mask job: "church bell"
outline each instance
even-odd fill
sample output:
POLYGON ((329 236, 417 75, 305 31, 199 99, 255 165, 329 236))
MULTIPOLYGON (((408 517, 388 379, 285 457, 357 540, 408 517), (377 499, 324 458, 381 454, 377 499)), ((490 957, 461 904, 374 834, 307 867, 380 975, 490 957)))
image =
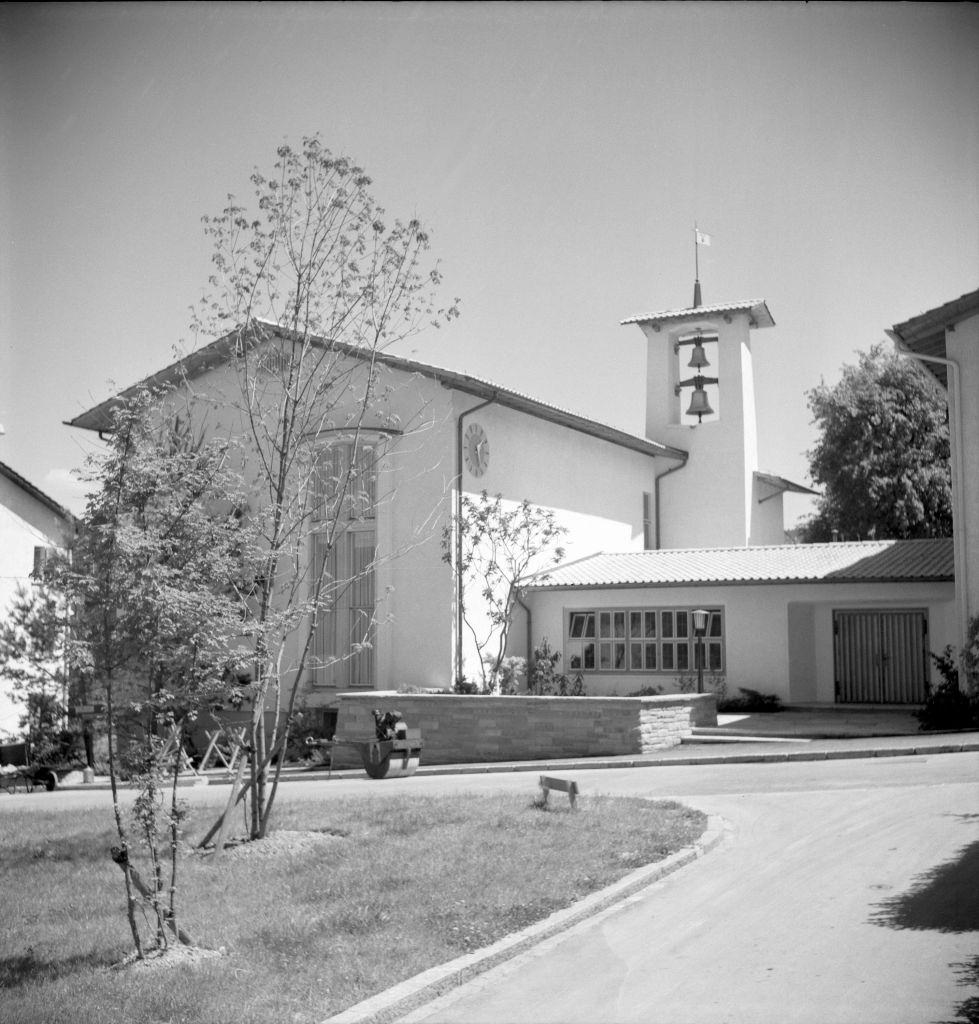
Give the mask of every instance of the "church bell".
POLYGON ((702 342, 698 340, 694 345, 688 367, 699 370, 710 365, 705 352, 702 342))
POLYGON ((699 423, 703 415, 711 415, 713 411, 709 404, 707 393, 702 386, 698 386, 692 391, 690 406, 686 411, 686 415, 696 415, 699 423))

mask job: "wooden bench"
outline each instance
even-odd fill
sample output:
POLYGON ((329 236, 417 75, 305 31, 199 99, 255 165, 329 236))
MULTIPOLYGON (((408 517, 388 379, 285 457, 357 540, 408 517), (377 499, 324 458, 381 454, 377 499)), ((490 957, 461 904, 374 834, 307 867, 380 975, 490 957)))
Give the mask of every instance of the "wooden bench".
POLYGON ((547 806, 549 794, 551 790, 567 792, 572 810, 576 807, 576 801, 579 790, 576 781, 541 775, 538 780, 542 794, 541 800, 542 806, 547 806))

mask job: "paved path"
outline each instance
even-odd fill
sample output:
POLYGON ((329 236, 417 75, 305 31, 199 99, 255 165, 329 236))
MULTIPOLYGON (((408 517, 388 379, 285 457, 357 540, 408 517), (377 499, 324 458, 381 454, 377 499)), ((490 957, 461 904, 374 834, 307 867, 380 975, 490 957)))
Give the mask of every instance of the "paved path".
POLYGON ((667 781, 685 802, 728 819, 733 829, 726 844, 626 904, 549 941, 405 1018, 414 1022, 598 1022, 784 1024, 788 1022, 875 1024, 923 1024, 956 1019, 956 1006, 979 993, 975 972, 971 988, 959 984, 954 966, 979 956, 979 812, 976 784, 979 756, 965 753, 934 758, 784 766, 731 766, 708 774, 698 768, 687 778, 664 778, 661 770, 577 776, 583 789, 661 796, 667 781), (918 899, 909 898, 917 882, 940 866, 952 863, 918 899))

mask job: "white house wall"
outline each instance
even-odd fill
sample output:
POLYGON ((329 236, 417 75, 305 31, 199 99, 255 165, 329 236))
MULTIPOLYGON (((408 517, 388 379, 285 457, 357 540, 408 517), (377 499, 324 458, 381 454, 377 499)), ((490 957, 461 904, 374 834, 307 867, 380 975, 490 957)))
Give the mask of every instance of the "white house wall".
MULTIPOLYGON (((661 472, 664 461, 500 405, 490 404, 465 417, 464 427, 477 422, 486 432, 490 453, 488 469, 478 478, 463 465, 463 492, 476 499, 484 489, 490 496, 501 494, 510 507, 525 500, 555 513, 556 521, 569 530, 562 542, 566 562, 601 550, 614 551, 642 550, 644 543, 643 493, 654 494, 654 472, 661 472)), ((524 615, 518 610, 507 653, 527 657, 528 645, 524 615)), ((464 638, 464 657, 468 679, 477 678, 478 660, 468 629, 464 638)), ((479 399, 455 391, 453 409, 455 414, 481 405, 479 399)), ((469 593, 467 613, 483 636, 487 622, 475 607, 476 596, 469 593)), ((650 497, 649 514, 654 515, 653 501, 650 497)))
MULTIPOLYGON (((728 695, 736 696, 740 687, 777 695, 786 703, 833 703, 835 699, 832 614, 835 609, 927 609, 929 621, 929 649, 937 653, 954 640, 955 626, 953 584, 818 584, 714 586, 584 589, 577 591, 536 591, 529 596, 536 636, 548 636, 552 647, 563 651, 567 611, 620 608, 723 608, 724 615, 725 667, 724 674, 728 695)), ((647 686, 659 686, 667 693, 676 691, 679 673, 587 672, 583 676, 588 695, 625 695, 647 686)))
POLYGON ((945 335, 947 356, 959 366, 960 384, 956 393, 949 374, 949 412, 953 425, 957 420, 958 430, 951 430, 953 484, 962 494, 955 507, 961 520, 954 523, 954 539, 958 571, 966 577, 961 583, 961 600, 964 606, 960 612, 961 621, 979 615, 979 314, 955 324, 945 335), (960 408, 954 408, 957 400, 960 408))
MULTIPOLYGON (((441 530, 448 521, 454 473, 454 424, 448 392, 428 377, 380 368, 380 398, 361 424, 366 436, 386 438, 378 472, 375 526, 379 553, 375 582, 379 628, 375 648, 375 682, 380 689, 402 686, 437 687, 451 685, 452 607, 453 583, 451 569, 441 562, 441 530), (371 427, 384 428, 381 433, 372 432, 371 427)), ((217 437, 244 429, 232 403, 239 392, 232 368, 222 364, 203 373, 192 381, 192 393, 207 404, 207 433, 217 437)), ((349 390, 349 399, 334 410, 321 435, 324 447, 357 417, 356 385, 349 390)), ((311 683, 304 699, 312 707, 334 699, 337 690, 311 683)), ((298 631, 285 660, 287 672, 297 663, 302 631, 298 631)), ((244 479, 260 480, 257 462, 244 467, 244 479)), ((185 396, 170 399, 171 408, 181 408, 185 396)), ((257 490, 253 501, 262 501, 257 490)))
MULTIPOLYGON (((6 616, 19 587, 28 587, 34 566, 34 547, 63 547, 66 540, 66 525, 64 519, 24 490, 6 476, 0 475, 0 615, 6 616)), ((9 686, 0 678, 0 734, 16 732, 21 711, 11 700, 9 686)))
POLYGON ((393 438, 382 462, 378 490, 389 495, 378 510, 378 542, 381 559, 377 579, 379 628, 376 649, 376 686, 382 690, 401 687, 442 688, 452 684, 453 605, 454 583, 451 568, 442 561, 442 533, 451 518, 455 467, 455 425, 447 392, 436 381, 414 375, 401 391, 398 411, 408 425, 413 419, 417 425, 401 437, 393 438))
POLYGON ((781 545, 787 543, 784 525, 784 496, 782 492, 767 496, 761 491, 769 490, 755 478, 751 492, 752 510, 751 545, 756 546, 764 546, 781 545))
MULTIPOLYGON (((458 416, 482 403, 482 399, 445 387, 432 377, 384 367, 381 371, 383 407, 365 419, 364 426, 383 425, 404 431, 389 435, 379 469, 376 526, 379 554, 376 587, 379 626, 375 646, 375 676, 377 688, 444 688, 454 683, 454 582, 452 570, 442 559, 442 534, 454 511, 458 416)), ((569 560, 602 550, 642 549, 644 543, 643 494, 653 494, 654 470, 662 471, 663 461, 496 403, 465 417, 464 427, 478 421, 488 435, 490 455, 487 471, 478 478, 463 464, 463 492, 475 498, 484 490, 515 505, 525 499, 555 512, 559 522, 569 530, 564 544, 569 560)), ((198 396, 232 396, 237 386, 229 366, 213 368, 194 380, 193 389, 198 396)), ((307 700, 312 706, 333 700, 337 690, 313 684, 307 700)), ((212 433, 228 432, 233 414, 226 411, 209 415, 212 433)), ((467 675, 474 678, 478 670, 471 641, 465 645, 467 675)), ((526 655, 526 633, 517 626, 511 652, 526 655)), ((336 410, 331 426, 345 424, 353 405, 336 410)), ((474 619, 479 623, 478 595, 470 594, 467 603, 474 619)), ((324 446, 337 434, 323 433, 324 446)))

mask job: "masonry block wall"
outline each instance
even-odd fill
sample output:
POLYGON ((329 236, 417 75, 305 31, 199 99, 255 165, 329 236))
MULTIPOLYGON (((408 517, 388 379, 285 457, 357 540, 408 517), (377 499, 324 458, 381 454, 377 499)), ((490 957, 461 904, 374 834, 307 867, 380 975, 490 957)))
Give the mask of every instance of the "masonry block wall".
POLYGON ((336 736, 352 738, 374 736, 372 710, 399 711, 409 726, 423 731, 422 764, 516 761, 543 758, 588 757, 646 753, 678 745, 697 726, 717 725, 716 700, 713 694, 674 695, 638 698, 483 696, 435 694, 409 694, 378 692, 340 695, 336 736))

